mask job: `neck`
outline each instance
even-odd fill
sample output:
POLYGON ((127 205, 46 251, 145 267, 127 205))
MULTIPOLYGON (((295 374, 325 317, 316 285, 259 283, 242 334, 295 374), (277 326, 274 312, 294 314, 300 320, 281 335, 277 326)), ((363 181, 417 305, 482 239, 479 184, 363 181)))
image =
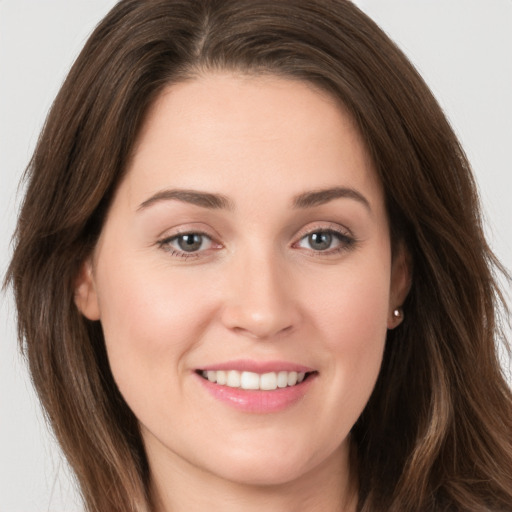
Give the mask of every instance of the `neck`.
POLYGON ((268 512, 342 512, 355 512, 357 505, 357 485, 354 471, 350 469, 348 448, 342 447, 319 466, 290 481, 273 485, 257 485, 249 483, 230 481, 196 467, 185 461, 173 461, 172 467, 152 466, 151 490, 155 512, 197 512, 207 510, 211 512, 260 512, 264 510, 268 512))

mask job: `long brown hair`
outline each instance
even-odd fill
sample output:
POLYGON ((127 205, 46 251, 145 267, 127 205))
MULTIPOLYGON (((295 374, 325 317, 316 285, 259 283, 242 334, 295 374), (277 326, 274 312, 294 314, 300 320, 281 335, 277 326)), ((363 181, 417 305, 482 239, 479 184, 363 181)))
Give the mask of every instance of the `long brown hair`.
POLYGON ((15 252, 5 281, 13 284, 18 312, 19 337, 38 393, 56 435, 77 476, 89 512, 150 511, 148 467, 136 419, 118 391, 109 368, 100 323, 87 321, 74 306, 74 285, 81 265, 94 247, 111 200, 149 106, 165 86, 213 70, 230 70, 242 73, 269 73, 313 83, 342 101, 357 124, 384 187, 393 241, 405 243, 411 257, 414 283, 404 306, 406 321, 388 336, 382 369, 373 395, 351 433, 359 476, 359 511, 377 511, 510 510, 512 506, 512 398, 496 354, 501 296, 493 274, 502 269, 484 240, 476 190, 467 159, 435 99, 408 60, 376 25, 347 0, 121 0, 98 26, 76 61, 54 103, 26 174, 28 184, 15 237, 15 252))

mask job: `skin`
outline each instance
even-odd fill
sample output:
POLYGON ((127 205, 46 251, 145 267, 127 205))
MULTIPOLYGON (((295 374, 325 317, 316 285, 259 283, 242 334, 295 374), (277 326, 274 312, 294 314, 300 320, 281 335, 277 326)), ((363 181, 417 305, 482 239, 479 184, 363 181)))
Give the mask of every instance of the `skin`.
POLYGON ((393 310, 403 302, 410 285, 405 253, 400 248, 392 259, 384 195, 361 138, 344 109, 329 96, 304 83, 273 77, 236 76, 219 72, 167 87, 152 107, 138 139, 126 176, 117 190, 94 254, 84 265, 77 284, 76 303, 86 317, 102 322, 111 369, 119 389, 139 420, 151 470, 155 508, 160 511, 204 510, 333 511, 354 511, 357 481, 349 462, 349 432, 369 399, 380 369, 387 329, 396 327, 401 320, 393 317, 393 310), (203 387, 195 369, 241 358, 259 361, 287 361, 312 367, 317 372, 303 399, 284 410, 267 414, 243 412, 213 398, 203 387), (225 204, 215 208, 190 203, 186 197, 164 198, 160 192, 171 189, 221 194, 225 204), (293 205, 300 194, 342 187, 353 191, 341 197, 323 197, 321 204, 293 205), (181 233, 205 233, 198 251, 183 254, 177 236, 181 233), (308 234, 331 232, 331 242, 327 249, 312 244, 308 234))

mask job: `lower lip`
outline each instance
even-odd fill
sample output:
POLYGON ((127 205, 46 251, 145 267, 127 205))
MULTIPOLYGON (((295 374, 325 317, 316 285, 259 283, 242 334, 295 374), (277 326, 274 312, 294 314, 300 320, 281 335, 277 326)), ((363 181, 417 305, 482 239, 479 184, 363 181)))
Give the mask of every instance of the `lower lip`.
POLYGON ((296 385, 269 391, 257 390, 246 390, 213 383, 196 374, 196 376, 207 391, 216 399, 229 405, 234 408, 244 412, 257 413, 272 413, 282 411, 292 406, 301 400, 305 396, 317 374, 311 374, 301 383, 296 385))

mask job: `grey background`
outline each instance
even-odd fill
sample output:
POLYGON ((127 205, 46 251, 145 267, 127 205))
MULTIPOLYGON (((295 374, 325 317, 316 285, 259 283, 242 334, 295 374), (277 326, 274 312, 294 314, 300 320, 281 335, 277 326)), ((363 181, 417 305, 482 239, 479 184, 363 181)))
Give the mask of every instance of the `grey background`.
MULTIPOLYGON (((512 268, 512 155, 512 0, 358 0, 357 4, 378 22, 402 48, 420 70, 445 110, 464 146, 473 165, 480 188, 489 239, 498 256, 508 268, 512 268)), ((5 272, 10 252, 9 243, 21 194, 17 187, 20 176, 29 159, 47 111, 68 69, 93 27, 115 2, 110 0, 0 0, 0 275, 5 272)), ((22 361, 17 353, 12 300, 9 294, 0 296, 0 512, 75 512, 81 510, 80 501, 65 462, 47 429, 22 361)), ((504 357, 504 366, 510 370, 510 362, 504 357)))

